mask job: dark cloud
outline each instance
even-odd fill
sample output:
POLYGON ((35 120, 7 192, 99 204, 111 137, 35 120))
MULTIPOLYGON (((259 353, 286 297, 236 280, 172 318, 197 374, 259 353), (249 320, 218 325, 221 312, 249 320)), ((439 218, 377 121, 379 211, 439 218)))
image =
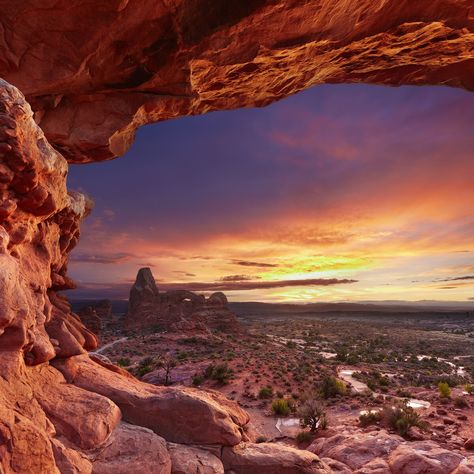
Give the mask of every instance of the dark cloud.
POLYGON ((189 277, 194 277, 197 276, 193 273, 191 273, 183 271, 173 271, 173 273, 189 277))
MULTIPOLYGON (((186 288, 192 291, 222 291, 245 290, 268 289, 288 287, 319 286, 328 286, 342 284, 348 284, 357 282, 357 280, 347 279, 338 279, 333 278, 329 279, 313 279, 291 280, 259 281, 224 281, 210 283, 200 282, 190 283, 186 288)), ((182 284, 167 283, 162 285, 163 289, 175 289, 182 288, 182 284)))
MULTIPOLYGON (((208 292, 223 291, 248 290, 268 289, 290 287, 327 286, 356 283, 358 280, 346 279, 314 279, 292 280, 260 281, 228 281, 206 282, 173 283, 158 282, 159 290, 164 291, 183 289, 196 292, 208 292)), ((70 293, 71 298, 108 298, 123 299, 127 298, 130 288, 130 284, 125 283, 109 284, 104 284, 92 282, 83 282, 78 284, 78 288, 70 293)))
POLYGON ((441 280, 440 281, 450 282, 448 281, 461 281, 470 280, 474 280, 474 275, 467 275, 465 276, 454 277, 450 278, 441 280))
POLYGON ((116 264, 123 263, 135 257, 135 255, 127 253, 121 253, 98 255, 84 253, 80 253, 76 254, 73 253, 70 258, 70 261, 82 263, 107 264, 116 264))
POLYGON ((220 281, 227 282, 245 281, 249 281, 257 279, 261 279, 258 277, 247 275, 229 275, 221 278, 220 281))
POLYGON ((262 262, 249 261, 243 260, 232 260, 232 263, 237 265, 250 267, 265 268, 274 268, 279 266, 278 264, 274 264, 262 262))

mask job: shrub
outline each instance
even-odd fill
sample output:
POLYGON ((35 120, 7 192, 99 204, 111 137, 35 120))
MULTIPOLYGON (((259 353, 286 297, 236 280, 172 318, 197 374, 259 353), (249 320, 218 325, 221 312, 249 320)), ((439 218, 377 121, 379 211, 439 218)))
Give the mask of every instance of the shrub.
POLYGON ((474 394, 474 385, 472 384, 467 384, 464 386, 464 390, 469 394, 474 394))
POLYGON ((410 428, 415 426, 425 431, 426 426, 414 409, 408 406, 406 402, 402 402, 395 406, 385 407, 382 412, 381 417, 384 424, 388 427, 396 431, 400 436, 406 437, 410 428))
POLYGON ((267 438, 263 436, 260 436, 256 438, 256 443, 265 443, 267 440, 267 438))
POLYGON ((130 358, 126 358, 122 357, 118 359, 117 364, 122 367, 128 367, 131 365, 131 361, 130 358))
POLYGON ((469 403, 467 401, 464 397, 456 397, 454 400, 454 405, 458 408, 465 408, 469 407, 469 403))
POLYGON ((204 373, 204 377, 213 380, 217 381, 218 383, 225 384, 232 378, 233 374, 232 369, 228 367, 227 362, 222 364, 212 364, 206 368, 204 373))
POLYGON ((359 418, 359 422, 362 427, 366 427, 370 425, 375 424, 381 421, 382 417, 382 415, 380 411, 376 410, 368 410, 367 412, 360 414, 359 418))
POLYGON ((259 390, 258 398, 263 399, 267 399, 272 397, 273 395, 273 389, 270 385, 263 387, 259 390))
POLYGON ((272 401, 272 411, 277 415, 283 416, 287 416, 289 414, 290 410, 289 404, 288 404, 287 400, 286 400, 282 398, 279 398, 272 401))
POLYGON ((312 440, 312 436, 311 432, 307 431, 300 431, 296 436, 296 440, 298 444, 308 443, 312 440))
POLYGON ((195 386, 197 386, 201 385, 204 380, 204 377, 201 375, 195 375, 192 380, 192 384, 195 386))
POLYGON ((449 384, 446 382, 439 382, 438 384, 438 388, 439 394, 441 398, 450 398, 451 394, 451 390, 449 384))
POLYGON ((153 358, 153 357, 148 356, 141 359, 137 371, 138 376, 142 377, 144 375, 152 371, 156 368, 156 362, 153 358))
POLYGON ((333 376, 328 376, 322 379, 322 383, 320 389, 321 396, 325 399, 332 398, 339 395, 345 395, 347 392, 347 388, 345 384, 340 380, 333 376))
POLYGON ((325 429, 327 426, 327 420, 325 411, 323 406, 320 401, 314 398, 310 398, 305 400, 298 410, 298 415, 300 419, 300 425, 304 428, 309 427, 311 432, 314 432, 318 429, 325 429))

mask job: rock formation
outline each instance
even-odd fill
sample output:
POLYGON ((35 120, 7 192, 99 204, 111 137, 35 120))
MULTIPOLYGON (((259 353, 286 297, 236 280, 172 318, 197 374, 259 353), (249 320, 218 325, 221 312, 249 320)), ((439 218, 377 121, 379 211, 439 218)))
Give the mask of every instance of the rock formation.
MULTIPOLYGON (((182 470, 183 458, 176 454, 176 445, 191 444, 198 450, 186 459, 185 470, 205 460, 218 473, 221 465, 233 473, 266 472, 305 473, 328 472, 328 468, 316 455, 270 444, 256 446, 248 442, 244 429, 249 418, 238 406, 215 393, 191 389, 159 388, 139 382, 113 366, 92 361, 85 352, 96 348, 96 338, 71 311, 68 301, 56 292, 75 287, 67 274, 68 255, 79 239, 79 224, 93 206, 85 195, 66 190, 67 163, 105 160, 122 154, 132 142, 135 129, 145 123, 220 109, 264 105, 317 83, 365 82, 385 84, 441 84, 474 89, 473 8, 471 0, 374 1, 370 0, 255 0, 243 2, 222 0, 115 0, 96 2, 26 0, 22 2, 2 1, 1 6, 0 75, 27 95, 32 110, 16 87, 0 81, 0 470, 3 474, 171 472, 173 462, 182 470), (218 460, 202 454, 213 444, 218 460), (274 459, 283 459, 276 471, 274 459)), ((413 453, 397 448, 386 462, 395 470, 411 455, 422 465, 431 466, 437 454, 425 444, 413 453)), ((471 461, 456 468, 459 473, 468 471, 471 461)), ((221 295, 207 302, 219 305, 221 295)))
POLYGON ((235 333, 241 330, 235 314, 228 309, 226 296, 220 292, 216 292, 206 299, 205 297, 186 290, 176 290, 160 293, 150 268, 141 268, 138 272, 135 283, 131 286, 128 311, 124 319, 124 326, 125 330, 160 328, 169 331, 202 331, 206 332, 210 330, 231 333, 235 333))
POLYGON ((84 305, 76 312, 81 321, 90 331, 96 335, 99 335, 101 331, 106 325, 110 325, 113 321, 112 312, 112 305, 110 300, 105 299, 92 304, 84 305))
POLYGON ((97 161, 123 154, 133 140, 134 130, 145 123, 220 109, 264 105, 316 84, 326 83, 363 82, 393 85, 408 84, 441 84, 474 89, 473 28, 473 8, 471 0, 417 0, 412 2, 396 0, 249 0, 243 1, 211 0, 112 0, 99 3, 60 0, 45 8, 44 0, 13 2, 4 0, 0 2, 2 14, 2 34, 0 44, 0 76, 21 89, 35 110, 37 119, 51 143, 70 161, 97 161))

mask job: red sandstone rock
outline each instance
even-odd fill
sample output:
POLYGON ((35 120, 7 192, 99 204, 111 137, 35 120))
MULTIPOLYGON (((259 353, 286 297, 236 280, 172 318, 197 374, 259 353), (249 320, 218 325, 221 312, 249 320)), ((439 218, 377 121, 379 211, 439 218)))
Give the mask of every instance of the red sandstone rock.
POLYGON ((101 319, 96 312, 95 308, 89 305, 82 308, 77 313, 81 321, 90 331, 96 335, 100 334, 101 328, 101 319))
POLYGON ((307 451, 300 450, 282 445, 267 443, 254 444, 250 443, 243 443, 231 448, 223 448, 222 459, 225 469, 236 474, 249 474, 254 472, 261 474, 327 474, 331 473, 330 468, 326 465, 315 455, 307 451))
POLYGON ((135 282, 130 290, 129 305, 127 313, 124 319, 124 326, 126 330, 160 327, 169 331, 200 331, 209 332, 209 330, 231 333, 239 333, 241 329, 236 317, 227 307, 227 299, 223 293, 219 292, 212 294, 207 300, 204 296, 185 290, 177 290, 160 293, 150 268, 141 268, 138 272, 135 282))
POLYGON ((93 348, 96 344, 95 337, 71 316, 69 306, 52 291, 55 282, 66 283, 67 254, 77 242, 80 221, 90 210, 90 203, 82 194, 66 192, 67 163, 64 158, 49 145, 42 132, 32 119, 31 109, 17 89, 0 80, 0 140, 3 146, 0 150, 0 162, 2 173, 1 202, 7 203, 9 212, 0 214, 0 258, 2 271, 0 275, 0 346, 2 350, 21 350, 28 365, 40 364, 52 358, 59 353, 81 353, 82 347, 93 348), (58 344, 54 346, 50 340, 52 332, 58 344))
POLYGON ((63 373, 67 381, 86 390, 98 393, 113 400, 122 410, 123 418, 128 422, 149 428, 167 440, 180 443, 236 445, 242 438, 241 427, 249 421, 248 415, 235 403, 228 400, 218 392, 208 392, 189 388, 159 387, 147 384, 134 379, 128 379, 97 364, 85 356, 78 356, 55 362, 55 366, 63 373))
POLYGON ((401 444, 404 442, 403 438, 395 435, 390 435, 384 431, 378 431, 366 433, 357 432, 352 435, 346 434, 342 434, 316 440, 313 444, 308 447, 308 450, 317 454, 322 457, 327 457, 335 459, 347 465, 352 469, 360 469, 374 459, 386 457, 401 444))
POLYGON ((464 444, 464 448, 468 450, 474 450, 474 438, 470 438, 466 440, 464 444))
POLYGON ((356 471, 354 471, 354 474, 391 474, 390 468, 387 462, 383 459, 375 458, 356 471))
POLYGON ((457 468, 454 470, 452 474, 474 474, 474 458, 469 458, 461 461, 457 468))
POLYGON ((93 474, 128 474, 132 473, 147 474, 167 474, 171 473, 171 463, 170 456, 167 450, 165 440, 146 428, 131 425, 123 423, 113 434, 106 448, 94 457, 93 466, 93 474))
POLYGON ((31 0, 27 2, 2 2, 1 76, 21 89, 32 103, 37 119, 50 141, 72 161, 94 161, 121 155, 133 141, 134 129, 146 123, 221 109, 264 105, 316 84, 327 83, 362 82, 395 85, 408 84, 442 84, 473 89, 473 28, 472 3, 467 0, 420 0, 409 2, 386 0, 381 3, 370 0, 310 0, 302 2, 283 0, 248 0, 244 2, 169 0, 161 2, 146 0, 135 2, 116 0, 101 3, 57 1, 52 8, 44 8, 43 0, 31 0), (18 18, 31 19, 19 23, 18 18))
POLYGON ((324 458, 324 457, 320 459, 331 469, 333 473, 342 474, 352 474, 353 471, 345 464, 331 458, 324 458))
POLYGON ((452 472, 459 464, 463 458, 460 454, 440 448, 436 443, 429 441, 422 441, 409 444, 405 444, 401 445, 389 455, 388 463, 393 474, 416 474, 424 472, 432 474, 443 474, 452 472))
POLYGON ((67 447, 57 439, 52 439, 51 441, 55 460, 57 467, 62 474, 92 474, 92 464, 87 457, 83 454, 67 447))
POLYGON ((57 433, 63 436, 79 448, 88 449, 97 448, 104 444, 121 419, 120 409, 108 398, 66 383, 63 376, 54 367, 45 367, 37 371, 30 371, 29 378, 35 397, 48 418, 53 423, 57 433))
POLYGON ((221 461, 217 456, 205 449, 172 443, 168 443, 168 448, 170 453, 172 464, 171 474, 224 474, 224 467, 221 461))

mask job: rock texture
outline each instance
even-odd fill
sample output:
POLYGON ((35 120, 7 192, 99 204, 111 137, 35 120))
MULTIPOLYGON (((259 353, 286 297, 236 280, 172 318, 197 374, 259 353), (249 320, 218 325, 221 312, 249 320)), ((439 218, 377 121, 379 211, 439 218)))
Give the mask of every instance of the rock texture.
POLYGON ((158 436, 148 429, 123 423, 113 434, 107 447, 97 455, 93 456, 93 474, 128 474, 132 473, 149 474, 169 474, 171 471, 171 459, 167 449, 165 440, 158 436))
POLYGON ((91 210, 91 203, 84 195, 66 190, 67 163, 65 159, 49 145, 42 132, 32 119, 32 111, 18 90, 0 80, 0 267, 0 351, 21 351, 26 364, 33 365, 43 363, 57 356, 64 357, 96 348, 97 343, 94 335, 83 326, 75 315, 71 313, 68 302, 56 294, 57 291, 75 287, 66 274, 68 254, 76 244, 79 236, 79 223, 91 210))
POLYGON ((76 312, 81 321, 90 331, 96 335, 99 335, 101 331, 104 327, 113 324, 112 308, 112 304, 110 300, 105 299, 92 304, 84 305, 76 312))
POLYGON ((471 472, 472 462, 459 452, 450 451, 441 447, 433 441, 424 441, 408 442, 396 435, 381 430, 370 432, 353 431, 350 433, 346 432, 327 438, 316 440, 307 450, 319 455, 322 461, 329 465, 334 472, 342 473, 375 474, 418 474, 427 473, 434 474, 471 472))
POLYGON ((209 330, 231 333, 237 333, 242 331, 234 313, 229 310, 226 296, 220 292, 214 293, 208 298, 186 290, 177 290, 160 293, 150 268, 141 268, 138 272, 135 282, 130 291, 128 311, 124 319, 124 330, 159 328, 169 331, 200 331, 209 332, 209 330))
POLYGON ((242 440, 241 430, 249 421, 248 415, 235 403, 228 400, 218 392, 209 392, 189 388, 159 387, 140 382, 133 378, 127 378, 92 361, 86 355, 54 361, 55 366, 63 373, 67 381, 86 390, 98 393, 113 400, 121 409, 125 421, 151 429, 168 440, 179 443, 202 443, 228 445, 235 445, 242 440))
POLYGON ((201 448, 169 443, 168 446, 172 461, 172 474, 224 474, 224 467, 221 460, 216 455, 209 451, 201 448))
POLYGON ((254 473, 265 474, 331 474, 331 469, 316 456, 308 451, 301 451, 290 447, 269 443, 251 444, 253 443, 242 443, 241 445, 231 448, 224 448, 222 458, 225 469, 236 474, 250 474, 254 473))
POLYGON ((135 129, 142 124, 187 115, 204 113, 212 110, 264 105, 316 84, 326 83, 363 82, 393 85, 408 84, 442 84, 474 89, 473 32, 474 26, 473 6, 471 0, 418 0, 414 2, 394 0, 250 0, 244 2, 221 0, 112 0, 100 3, 61 0, 45 7, 44 0, 14 2, 3 0, 0 4, 2 12, 2 40, 0 44, 0 75, 23 91, 36 112, 37 119, 50 141, 71 161, 97 161, 123 154, 132 141, 135 129))

